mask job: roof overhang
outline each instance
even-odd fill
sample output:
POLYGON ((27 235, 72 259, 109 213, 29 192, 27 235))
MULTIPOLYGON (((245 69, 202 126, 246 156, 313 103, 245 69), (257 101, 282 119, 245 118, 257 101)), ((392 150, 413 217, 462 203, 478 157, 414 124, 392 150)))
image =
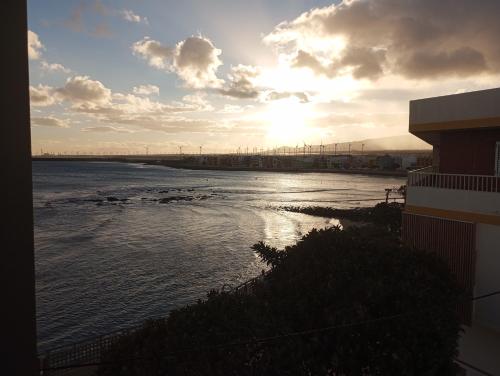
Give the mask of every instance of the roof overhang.
POLYGON ((494 128, 500 128, 500 88, 436 97, 410 101, 410 107, 409 130, 412 134, 433 145, 438 145, 440 133, 449 131, 468 130, 476 130, 494 128))

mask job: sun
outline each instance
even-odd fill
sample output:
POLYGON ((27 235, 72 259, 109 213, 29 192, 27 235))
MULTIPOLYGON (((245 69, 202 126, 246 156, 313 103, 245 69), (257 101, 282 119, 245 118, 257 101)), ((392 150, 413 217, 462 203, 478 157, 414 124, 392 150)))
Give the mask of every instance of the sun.
POLYGON ((307 123, 311 111, 309 103, 302 103, 295 97, 288 98, 270 103, 268 109, 264 115, 264 119, 268 126, 267 137, 269 143, 276 146, 302 144, 303 140, 307 138, 309 129, 307 123))

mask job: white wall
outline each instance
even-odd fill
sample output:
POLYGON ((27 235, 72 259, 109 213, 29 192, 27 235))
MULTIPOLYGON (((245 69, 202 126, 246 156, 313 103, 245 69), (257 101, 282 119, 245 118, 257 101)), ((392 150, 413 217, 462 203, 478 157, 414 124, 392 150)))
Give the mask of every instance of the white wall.
POLYGON ((487 214, 500 215, 500 193, 488 192, 481 192, 462 190, 447 189, 426 187, 420 187, 408 186, 407 197, 406 204, 411 205, 420 206, 448 210, 487 214))
MULTIPOLYGON (((476 249, 477 253, 475 279, 476 281, 474 295, 479 296, 500 290, 500 226, 481 224, 477 224, 476 231, 476 249)), ((476 301, 474 305, 474 320, 484 326, 494 329, 500 334, 500 295, 497 295, 476 301)), ((498 351, 500 358, 500 345, 498 351)))
POLYGON ((487 118, 491 118, 500 117, 500 88, 485 90, 445 96, 416 100, 410 102, 410 124, 432 123, 487 118))

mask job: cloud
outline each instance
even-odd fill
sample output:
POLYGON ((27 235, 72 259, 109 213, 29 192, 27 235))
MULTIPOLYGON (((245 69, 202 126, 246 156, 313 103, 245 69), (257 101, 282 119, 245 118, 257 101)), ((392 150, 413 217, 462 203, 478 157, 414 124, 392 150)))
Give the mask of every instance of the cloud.
POLYGON ((55 93, 65 100, 71 101, 72 103, 79 104, 90 104, 101 105, 109 103, 111 99, 111 90, 107 88, 99 81, 93 80, 86 76, 73 76, 75 77, 68 78, 64 86, 55 90, 55 93))
POLYGON ((271 91, 266 95, 265 100, 270 101, 280 100, 283 99, 292 97, 296 97, 301 103, 307 103, 309 102, 309 98, 307 94, 303 92, 285 92, 271 91))
POLYGON ((64 120, 59 119, 52 116, 48 116, 44 117, 32 117, 31 120, 31 124, 34 126, 43 126, 52 127, 65 128, 69 128, 69 127, 68 123, 64 120))
POLYGON ((75 32, 82 32, 95 37, 110 37, 112 34, 107 23, 103 20, 103 16, 106 16, 112 13, 100 0, 81 0, 72 10, 70 17, 64 21, 64 26, 69 29, 75 32), (101 21, 90 29, 85 25, 84 16, 87 12, 101 17, 101 21))
POLYGON ((478 51, 469 47, 465 47, 449 52, 443 52, 431 53, 424 51, 418 51, 407 57, 404 61, 400 61, 402 74, 412 78, 424 78, 428 76, 440 76, 444 75, 465 76, 470 76, 484 72, 488 69, 485 57, 478 51))
POLYGON ((136 42, 132 46, 132 50, 135 55, 147 60, 149 65, 160 69, 164 69, 168 67, 173 56, 173 49, 169 47, 163 46, 160 42, 153 40, 148 37, 146 37, 141 40, 136 42))
POLYGON ((213 111, 214 109, 212 105, 210 104, 206 98, 207 97, 206 93, 201 92, 197 92, 189 95, 185 95, 182 99, 185 104, 197 108, 197 111, 213 111))
POLYGON ((177 73, 186 83, 190 87, 196 88, 211 87, 216 87, 220 85, 221 81, 216 76, 216 72, 218 68, 223 63, 219 58, 222 50, 217 49, 209 39, 201 36, 190 37, 183 41, 178 43, 175 49, 173 64, 177 73))
POLYGON ((259 94, 259 92, 252 81, 258 76, 258 69, 254 67, 240 64, 231 68, 231 73, 228 74, 229 82, 225 87, 219 89, 218 92, 222 95, 240 99, 249 99, 256 98, 259 94))
POLYGON ((50 72, 55 72, 59 71, 65 73, 70 73, 71 71, 70 69, 65 67, 61 64, 57 63, 49 63, 45 61, 41 61, 41 69, 50 72))
POLYGON ((38 86, 30 86, 30 105, 35 106, 41 107, 50 106, 60 102, 60 98, 57 97, 54 92, 54 88, 44 85, 39 84, 38 86))
POLYGON ((92 126, 90 127, 86 127, 81 129, 82 132, 92 132, 105 133, 109 132, 126 133, 132 133, 135 131, 125 128, 121 127, 107 126, 92 126))
POLYGON ((413 79, 434 79, 438 77, 468 77, 485 73, 500 74, 500 24, 497 16, 500 12, 500 2, 493 0, 485 0, 479 3, 467 0, 409 0, 405 1, 383 0, 345 0, 338 4, 310 10, 291 21, 280 24, 263 40, 291 59, 291 66, 309 68, 317 74, 331 76, 349 74, 356 78, 376 79, 385 73, 396 74, 413 79))
MULTIPOLYGON (((204 127, 206 131, 217 125, 211 120, 185 117, 180 115, 214 110, 206 98, 207 94, 199 92, 184 96, 181 101, 174 101, 167 103, 153 100, 147 96, 134 95, 138 92, 158 92, 158 88, 153 85, 142 85, 134 88, 136 93, 121 93, 113 92, 102 83, 87 76, 75 76, 67 79, 65 85, 57 88, 41 85, 30 87, 31 102, 32 106, 47 106, 62 102, 67 104, 70 111, 98 123, 98 125, 84 128, 84 132, 133 132, 127 126, 170 133, 181 132, 192 132, 201 133, 204 127)), ((48 120, 41 120, 33 124, 58 126, 62 127, 67 126, 67 122, 58 122, 52 118, 48 120)))
POLYGON ((148 85, 140 85, 136 87, 133 88, 133 93, 139 95, 153 95, 151 94, 159 95, 159 87, 151 84, 146 84, 148 85))
POLYGON ((335 71, 326 65, 325 65, 317 58, 310 53, 303 50, 298 50, 292 61, 292 66, 299 68, 308 68, 315 72, 315 73, 324 75, 329 76, 334 75, 335 71))
POLYGON ((136 23, 141 23, 148 24, 148 20, 146 17, 142 17, 136 14, 131 10, 124 9, 120 12, 121 14, 123 19, 129 22, 136 23))
POLYGON ((44 47, 40 40, 38 35, 34 32, 30 30, 28 30, 28 55, 29 59, 36 60, 40 58, 41 56, 41 52, 44 48, 44 47))
POLYGON ((222 80, 218 79, 215 73, 222 62, 219 58, 221 50, 217 49, 209 39, 200 35, 188 38, 180 42, 173 48, 163 45, 159 42, 148 37, 136 42, 132 46, 132 50, 134 54, 148 61, 148 64, 159 69, 164 69, 170 72, 175 72, 184 82, 187 87, 199 89, 209 87, 213 88, 218 87, 222 84, 222 80))

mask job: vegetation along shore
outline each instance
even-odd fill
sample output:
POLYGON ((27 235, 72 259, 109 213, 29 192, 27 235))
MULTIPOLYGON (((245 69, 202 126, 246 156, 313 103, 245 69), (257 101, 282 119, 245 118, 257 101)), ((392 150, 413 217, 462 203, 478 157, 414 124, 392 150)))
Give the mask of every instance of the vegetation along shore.
POLYGON ((409 249, 400 242, 396 223, 400 221, 401 211, 399 205, 383 203, 372 208, 347 210, 328 208, 283 208, 303 213, 362 221, 365 226, 336 227, 320 230, 313 230, 294 245, 279 250, 260 242, 253 246, 254 251, 270 267, 269 271, 254 281, 249 288, 212 290, 205 299, 171 312, 165 320, 151 321, 141 329, 124 337, 104 355, 97 375, 138 375, 161 374, 190 375, 239 375, 366 374, 405 375, 426 374, 455 375, 454 359, 460 330, 460 321, 455 309, 464 296, 444 263, 432 254, 409 249))

